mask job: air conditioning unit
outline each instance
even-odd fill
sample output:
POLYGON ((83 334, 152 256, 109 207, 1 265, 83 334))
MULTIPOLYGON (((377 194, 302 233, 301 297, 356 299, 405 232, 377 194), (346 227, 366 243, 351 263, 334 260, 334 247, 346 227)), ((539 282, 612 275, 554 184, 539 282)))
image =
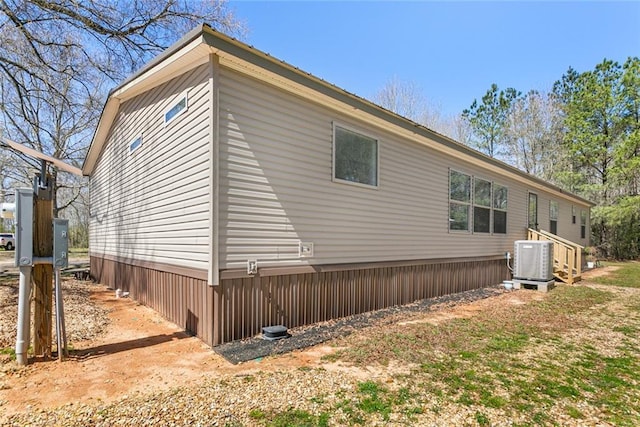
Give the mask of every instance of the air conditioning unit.
POLYGON ((514 264, 513 275, 515 279, 546 282, 554 279, 553 274, 553 243, 549 241, 540 241, 520 240, 515 242, 514 247, 514 264))

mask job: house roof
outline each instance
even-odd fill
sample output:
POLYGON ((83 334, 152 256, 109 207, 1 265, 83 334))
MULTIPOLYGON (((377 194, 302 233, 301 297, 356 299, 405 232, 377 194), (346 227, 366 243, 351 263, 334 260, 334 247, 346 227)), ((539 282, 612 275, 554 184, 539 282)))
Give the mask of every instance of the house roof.
POLYGON ((590 206, 595 204, 480 152, 397 114, 261 51, 215 30, 203 23, 192 30, 134 74, 110 91, 82 168, 84 175, 91 176, 116 117, 120 104, 210 60, 210 55, 217 55, 221 65, 256 78, 344 113, 372 123, 416 142, 471 162, 485 168, 525 183, 535 188, 548 191, 590 206))

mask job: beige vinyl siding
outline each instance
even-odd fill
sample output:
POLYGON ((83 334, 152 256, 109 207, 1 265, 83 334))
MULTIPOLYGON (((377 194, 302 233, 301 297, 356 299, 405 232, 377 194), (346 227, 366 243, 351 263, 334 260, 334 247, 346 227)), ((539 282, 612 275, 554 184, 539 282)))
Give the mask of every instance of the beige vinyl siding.
POLYGON ((580 229, 580 212, 583 211, 587 212, 587 218, 589 218, 589 206, 562 199, 543 191, 537 190, 530 191, 538 195, 538 221, 540 230, 550 231, 550 201, 554 201, 558 202, 558 218, 557 231, 558 235, 564 238, 583 246, 589 246, 589 237, 590 231, 588 227, 585 240, 581 238, 580 229), (571 211, 571 206, 575 206, 577 214, 576 224, 572 224, 571 211))
POLYGON ((525 238, 527 218, 527 187, 480 168, 477 164, 466 163, 410 141, 406 141, 369 124, 338 115, 325 108, 223 68, 221 75, 220 110, 220 169, 221 177, 220 222, 221 268, 244 268, 248 259, 257 259, 260 266, 343 263, 495 255, 512 249, 514 240, 525 238), (449 167, 508 187, 507 235, 453 233, 448 231, 448 175, 449 167), (332 122, 379 139, 379 188, 364 188, 332 181, 332 122), (298 258, 299 241, 314 243, 314 257, 298 258))
POLYGON ((206 64, 143 94, 123 103, 91 179, 90 249, 92 253, 118 256, 124 259, 151 261, 207 270, 209 257, 209 155, 209 126, 210 96, 208 88, 209 71, 206 64), (188 96, 188 109, 166 125, 163 114, 186 92, 188 96), (142 134, 142 145, 130 154, 129 143, 142 134))

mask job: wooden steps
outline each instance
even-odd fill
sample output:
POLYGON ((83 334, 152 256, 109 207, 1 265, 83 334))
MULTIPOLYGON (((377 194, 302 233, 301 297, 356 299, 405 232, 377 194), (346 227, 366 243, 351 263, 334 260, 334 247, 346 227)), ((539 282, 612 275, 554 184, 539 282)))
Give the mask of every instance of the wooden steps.
POLYGON ((528 229, 528 240, 540 240, 553 242, 554 270, 554 276, 559 280, 568 284, 572 284, 581 280, 582 266, 582 253, 584 247, 561 237, 543 230, 528 229))
POLYGON ((581 274, 578 274, 574 273, 574 274, 570 279, 566 270, 562 270, 554 268, 554 276, 557 279, 566 283, 573 283, 577 282, 581 280, 581 274), (572 279, 572 282, 568 281, 572 279))

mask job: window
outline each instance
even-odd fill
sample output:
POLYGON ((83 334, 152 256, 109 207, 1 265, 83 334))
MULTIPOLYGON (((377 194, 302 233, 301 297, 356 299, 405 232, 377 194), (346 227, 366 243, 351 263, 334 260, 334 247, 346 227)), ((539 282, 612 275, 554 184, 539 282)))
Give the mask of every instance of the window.
POLYGON ((140 135, 132 141, 129 145, 129 149, 130 153, 132 153, 142 145, 142 136, 140 135))
POLYGON ((334 157, 334 180, 342 181, 374 187, 378 187, 378 140, 338 126, 334 126, 334 145, 333 149, 334 157))
POLYGON ((531 229, 538 230, 538 207, 537 194, 533 193, 529 193, 528 200, 528 227, 531 229))
POLYGON ((493 204, 493 216, 494 220, 493 227, 493 233, 506 234, 507 230, 507 207, 508 191, 507 187, 494 183, 493 204))
POLYGON ((586 238, 586 230, 587 216, 587 212, 583 210, 582 212, 581 210, 581 219, 580 217, 581 225, 581 238, 584 239, 586 238))
POLYGON ((180 96, 179 100, 175 103, 165 112, 164 117, 165 124, 167 124, 178 116, 184 111, 186 110, 188 105, 186 92, 180 96))
POLYGON ((471 204, 471 176, 450 169, 449 180, 449 197, 450 201, 449 205, 449 230, 456 231, 469 231, 469 221, 470 217, 469 213, 471 204))
POLYGON ((575 206, 572 205, 572 224, 576 224, 576 210, 575 206))
POLYGON ((449 178, 449 231, 472 231, 476 233, 486 233, 507 234, 507 208, 508 190, 505 186, 450 169, 449 178), (473 229, 470 228, 471 218, 473 218, 473 229))
POLYGON ((474 232, 486 233, 490 233, 491 206, 492 200, 492 196, 491 192, 492 186, 491 182, 478 178, 474 178, 474 218, 473 222, 474 226, 474 232))
POLYGON ((549 213, 550 221, 550 232, 553 234, 557 234, 558 210, 559 212, 558 203, 554 201, 550 201, 550 209, 549 213))

